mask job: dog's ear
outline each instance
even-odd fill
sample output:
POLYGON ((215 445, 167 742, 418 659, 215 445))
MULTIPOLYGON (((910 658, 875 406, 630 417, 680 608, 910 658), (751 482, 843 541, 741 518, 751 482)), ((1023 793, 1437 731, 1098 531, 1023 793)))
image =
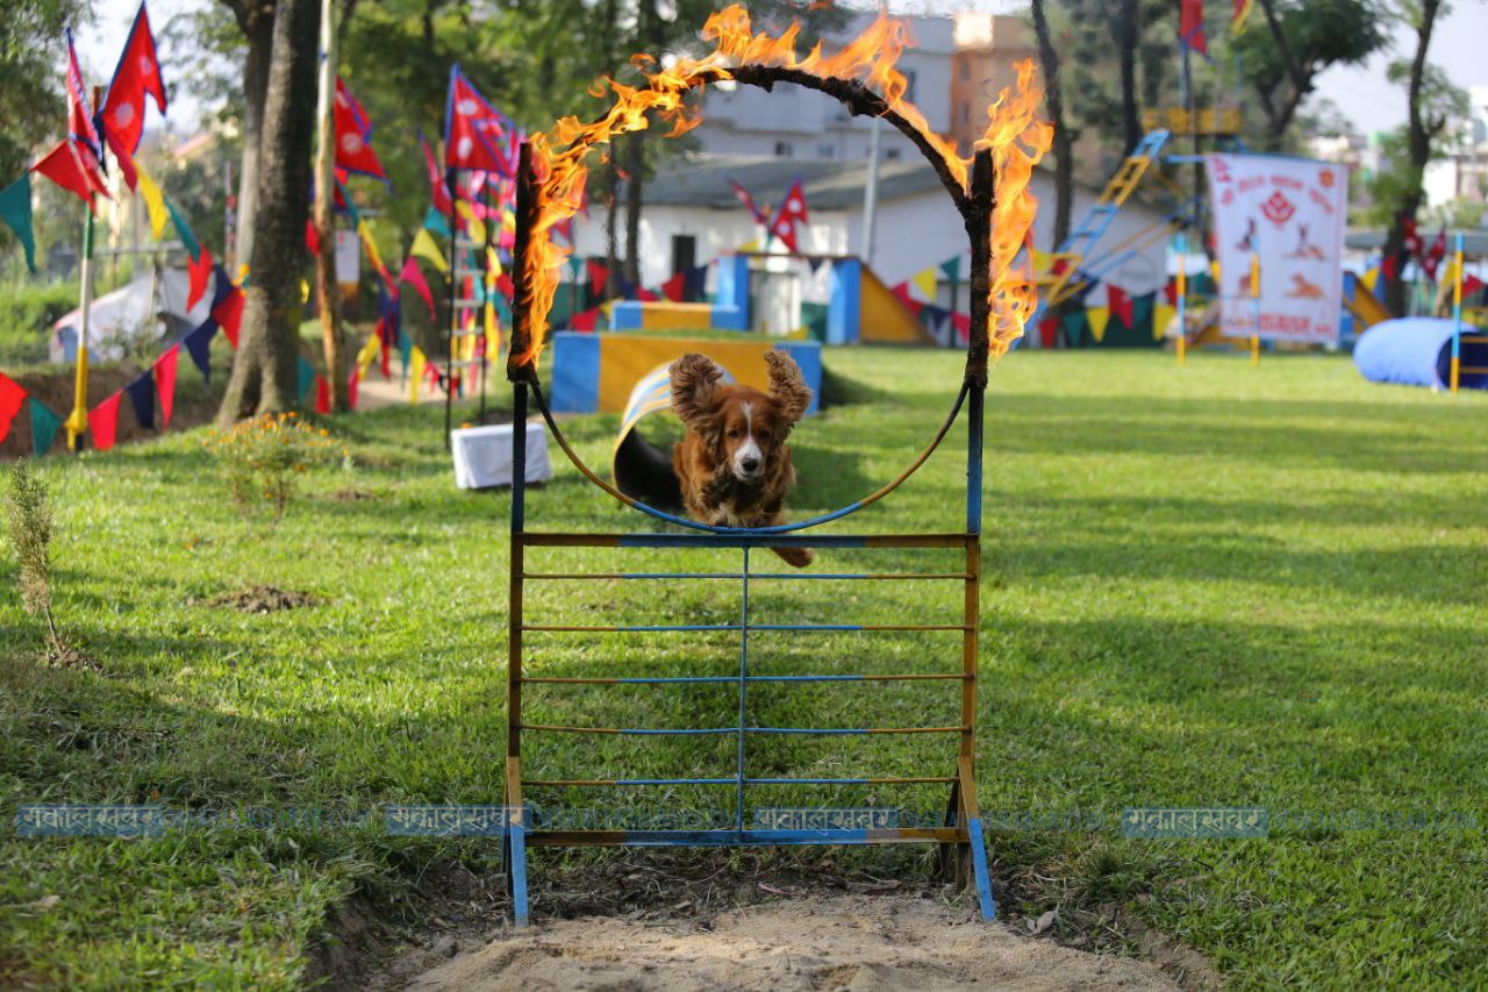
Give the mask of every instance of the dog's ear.
POLYGON ((716 393, 715 384, 722 376, 722 372, 707 356, 691 353, 676 360, 669 368, 673 410, 688 429, 705 434, 716 412, 716 393))
POLYGON ((771 395, 779 405, 787 426, 793 425, 803 417, 812 400, 813 392, 807 385, 797 364, 784 349, 773 348, 765 353, 771 395))

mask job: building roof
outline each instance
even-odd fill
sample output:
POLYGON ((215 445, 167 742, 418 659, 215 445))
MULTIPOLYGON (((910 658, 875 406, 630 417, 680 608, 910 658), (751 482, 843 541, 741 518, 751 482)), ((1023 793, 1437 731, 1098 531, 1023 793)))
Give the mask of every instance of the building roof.
MULTIPOLYGON (((798 177, 802 180, 808 204, 813 209, 835 210, 861 207, 867 179, 867 163, 743 156, 709 156, 676 162, 647 182, 646 199, 648 204, 734 209, 739 205, 728 180, 739 182, 764 208, 780 201, 798 177)), ((943 188, 934 169, 917 156, 910 160, 889 160, 880 162, 878 195, 881 200, 892 200, 943 188)))

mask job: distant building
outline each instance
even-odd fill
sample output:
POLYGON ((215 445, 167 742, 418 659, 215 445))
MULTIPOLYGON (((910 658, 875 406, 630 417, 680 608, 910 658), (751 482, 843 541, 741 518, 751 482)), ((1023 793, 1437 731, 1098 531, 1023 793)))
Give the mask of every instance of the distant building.
POLYGON ((1469 90, 1469 112, 1467 117, 1455 123, 1452 129, 1454 141, 1449 152, 1427 166, 1424 177, 1427 209, 1444 208, 1456 201, 1462 201, 1488 208, 1488 86, 1471 86, 1469 90))
POLYGON ((1016 65, 1021 61, 1039 58, 1032 26, 1023 17, 970 13, 956 16, 954 31, 955 50, 952 59, 951 87, 949 95, 951 112, 951 134, 963 155, 970 155, 975 141, 983 135, 988 123, 987 109, 994 103, 1002 90, 1014 86, 1017 79, 1016 65))
MULTIPOLYGON (((704 96, 703 121, 692 133, 705 154, 780 158, 801 161, 859 162, 868 156, 872 118, 854 116, 834 98, 791 84, 777 84, 771 93, 752 86, 723 84, 710 87, 704 96)), ((912 47, 907 47, 897 65, 908 79, 907 99, 921 109, 932 131, 946 135, 950 129, 951 64, 955 49, 953 21, 943 17, 909 17, 912 47)), ((894 128, 885 126, 881 132, 880 155, 888 161, 919 155, 913 145, 894 128)), ((830 51, 862 32, 874 19, 874 14, 856 13, 841 30, 824 36, 825 47, 830 51)))

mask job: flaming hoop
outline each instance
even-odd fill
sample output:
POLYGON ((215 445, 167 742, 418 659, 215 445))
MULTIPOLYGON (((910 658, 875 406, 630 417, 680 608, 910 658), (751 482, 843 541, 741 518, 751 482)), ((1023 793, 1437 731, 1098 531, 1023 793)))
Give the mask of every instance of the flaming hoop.
POLYGON ((550 231, 579 212, 588 175, 587 156, 619 134, 648 129, 650 115, 673 125, 667 137, 683 134, 702 120, 683 100, 691 90, 731 80, 770 90, 778 82, 794 83, 837 98, 856 115, 880 116, 906 135, 925 154, 962 216, 971 242, 971 323, 966 375, 969 382, 984 386, 989 358, 1000 356, 1020 336, 1038 301, 1030 265, 1015 264, 1035 217, 1038 202, 1028 189, 1033 168, 1050 147, 1053 127, 1035 117, 1042 99, 1031 60, 1018 64, 1017 86, 1004 89, 988 110, 989 123, 969 160, 931 130, 922 112, 905 98, 909 81, 896 65, 909 40, 905 23, 883 15, 838 52, 825 56, 819 43, 803 58, 796 55, 797 23, 777 36, 753 32, 747 11, 737 4, 710 16, 701 34, 715 49, 700 58, 680 58, 667 68, 646 54, 632 59, 647 81, 636 88, 608 78, 597 83, 593 95, 613 94, 614 102, 606 114, 586 124, 571 116, 559 120, 550 133, 534 133, 525 147, 519 179, 517 265, 508 378, 533 383, 562 266, 570 250, 551 243, 550 231))

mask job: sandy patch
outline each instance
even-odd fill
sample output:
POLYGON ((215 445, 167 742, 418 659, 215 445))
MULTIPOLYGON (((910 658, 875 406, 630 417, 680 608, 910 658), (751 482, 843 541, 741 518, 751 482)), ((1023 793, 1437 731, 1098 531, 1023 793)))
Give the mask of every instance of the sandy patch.
POLYGON ((595 917, 545 922, 526 930, 506 929, 481 947, 460 952, 447 941, 416 959, 404 959, 389 986, 418 990, 625 990, 631 992, 690 990, 962 990, 998 988, 1036 990, 1178 989, 1154 964, 1073 950, 1047 939, 1022 936, 1003 924, 983 925, 933 900, 858 896, 815 897, 747 907, 699 920, 652 923, 595 917))

